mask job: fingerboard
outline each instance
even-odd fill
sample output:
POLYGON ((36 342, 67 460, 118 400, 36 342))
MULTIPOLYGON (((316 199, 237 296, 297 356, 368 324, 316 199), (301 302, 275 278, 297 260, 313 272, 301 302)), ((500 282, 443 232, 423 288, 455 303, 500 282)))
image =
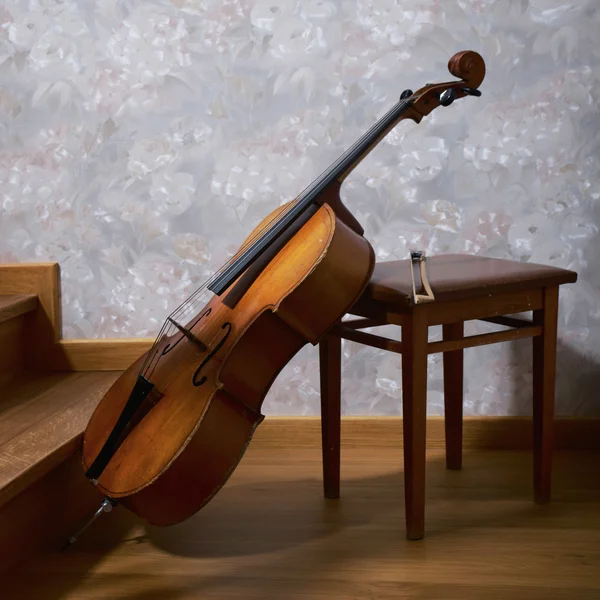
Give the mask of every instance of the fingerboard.
POLYGON ((272 225, 267 228, 239 257, 215 276, 207 288, 217 295, 221 295, 274 241, 283 232, 312 204, 336 181, 341 181, 359 163, 399 120, 402 115, 413 103, 408 100, 401 100, 358 140, 334 163, 301 193, 293 206, 272 225))

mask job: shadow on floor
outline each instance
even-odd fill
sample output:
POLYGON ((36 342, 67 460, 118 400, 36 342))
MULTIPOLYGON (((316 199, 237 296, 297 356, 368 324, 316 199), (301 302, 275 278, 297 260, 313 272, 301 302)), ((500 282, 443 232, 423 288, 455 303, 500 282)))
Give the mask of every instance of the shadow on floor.
MULTIPOLYGON (((3 599, 107 598, 137 600, 204 598, 213 590, 219 598, 230 586, 248 585, 248 598, 281 599, 302 589, 305 581, 286 575, 301 568, 313 582, 318 572, 335 570, 375 556, 384 561, 396 556, 420 560, 455 536, 466 536, 480 528, 509 528, 542 529, 562 515, 568 502, 600 502, 600 467, 598 459, 574 462, 568 453, 556 453, 554 503, 540 508, 532 503, 530 453, 506 453, 466 454, 463 471, 446 471, 443 454, 428 460, 426 539, 417 542, 404 539, 403 473, 394 466, 402 460, 401 452, 395 450, 383 459, 391 466, 385 473, 374 458, 361 459, 360 450, 348 451, 347 465, 365 460, 361 473, 372 471, 380 475, 355 477, 342 472, 342 497, 338 500, 323 499, 320 477, 316 475, 320 466, 318 451, 301 451, 311 459, 298 466, 299 473, 311 473, 296 479, 274 477, 287 469, 279 456, 277 468, 267 464, 265 476, 251 448, 228 485, 201 511, 180 525, 167 528, 143 527, 135 517, 122 508, 96 523, 70 551, 33 564, 34 579, 23 572, 3 587, 3 599), (187 574, 179 589, 175 572, 166 587, 162 578, 142 592, 138 589, 140 577, 151 580, 154 574, 144 561, 150 556, 152 568, 161 570, 160 556, 165 554, 198 561, 198 576, 187 574), (103 574, 100 569, 106 553, 118 544, 127 556, 120 572, 118 558, 112 557, 110 571, 103 574), (95 567, 96 573, 88 595, 71 595, 95 567), (212 573, 209 565, 215 561, 228 569, 212 573), (140 545, 140 564, 136 563, 136 546, 140 545)), ((583 514, 579 527, 588 527, 583 514)), ((476 543, 469 552, 479 552, 476 543)))

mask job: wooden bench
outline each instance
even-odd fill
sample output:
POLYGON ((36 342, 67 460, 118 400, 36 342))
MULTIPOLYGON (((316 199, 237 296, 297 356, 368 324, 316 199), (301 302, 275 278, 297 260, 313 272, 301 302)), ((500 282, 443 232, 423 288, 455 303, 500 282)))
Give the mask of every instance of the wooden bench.
POLYGON ((466 255, 439 255, 426 259, 426 270, 435 300, 415 304, 410 260, 383 262, 376 265, 370 284, 349 313, 360 318, 341 322, 320 344, 320 355, 324 493, 327 498, 339 498, 340 488, 341 343, 341 338, 402 354, 402 389, 406 534, 409 539, 421 539, 424 535, 426 433, 427 355, 443 352, 446 452, 446 461, 448 469, 460 469, 462 464, 463 376, 463 349, 524 338, 533 338, 534 497, 537 504, 549 502, 551 494, 551 479, 559 285, 576 282, 577 274, 570 270, 535 264, 466 255), (464 337, 464 321, 479 320, 505 326, 506 330, 464 337), (360 330, 389 324, 401 326, 401 342, 360 330), (442 341, 428 342, 429 326, 442 325, 443 337, 442 341), (532 311, 532 320, 509 316, 532 311))

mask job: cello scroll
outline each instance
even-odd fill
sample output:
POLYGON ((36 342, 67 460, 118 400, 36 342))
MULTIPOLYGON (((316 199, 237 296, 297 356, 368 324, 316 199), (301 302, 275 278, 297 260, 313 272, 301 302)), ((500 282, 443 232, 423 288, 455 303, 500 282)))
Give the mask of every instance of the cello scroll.
POLYGON ((462 51, 455 54, 448 62, 448 69, 450 73, 458 77, 461 81, 446 82, 434 84, 427 84, 422 88, 405 96, 406 101, 411 101, 411 106, 405 116, 419 123, 422 118, 430 113, 439 106, 448 106, 458 99, 468 96, 482 96, 478 89, 484 79, 486 70, 484 59, 475 51, 462 51))

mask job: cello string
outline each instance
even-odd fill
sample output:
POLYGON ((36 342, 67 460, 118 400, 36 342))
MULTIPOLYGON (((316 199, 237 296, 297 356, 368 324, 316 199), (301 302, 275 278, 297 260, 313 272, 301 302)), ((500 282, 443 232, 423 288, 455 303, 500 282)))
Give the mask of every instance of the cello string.
MULTIPOLYGON (((333 175, 337 173, 340 165, 347 164, 349 158, 354 156, 354 149, 362 146, 362 140, 367 139, 367 134, 372 137, 372 132, 378 129, 376 124, 365 134, 329 168, 306 190, 289 206, 287 211, 283 211, 284 215, 278 215, 279 219, 272 219, 260 232, 269 231, 273 232, 275 228, 271 223, 281 223, 285 214, 289 215, 294 208, 299 205, 304 204, 308 207, 317 197, 310 197, 313 192, 319 192, 323 190, 318 188, 333 175)), ((174 311, 171 315, 184 314, 188 309, 192 311, 194 300, 203 289, 206 289, 208 282, 205 285, 200 287, 192 296, 182 303, 179 308, 174 311)), ((237 252, 243 257, 248 256, 248 252, 261 242, 265 235, 263 232, 254 236, 251 242, 242 246, 241 252, 237 252)), ((151 368, 150 378, 156 367, 160 361, 160 356, 153 367, 152 365, 157 355, 157 351, 150 350, 142 368, 143 371, 146 367, 149 359, 150 361, 149 369, 151 368)), ((170 385, 174 378, 178 376, 173 369, 167 369, 165 380, 161 381, 161 386, 163 394, 170 385)), ((163 338, 165 333, 169 330, 170 319, 166 319, 154 344, 153 349, 158 345, 163 338)), ((242 259, 236 255, 229 263, 233 264, 242 259)), ((387 118, 392 111, 389 112, 384 120, 387 122, 387 118)), ((189 349, 188 345, 184 344, 183 348, 189 349)), ((222 274, 223 268, 216 272, 222 274)), ((198 367, 202 368, 204 362, 198 367)), ((219 346, 212 351, 215 352, 219 346)), ((212 280, 217 276, 213 275, 212 280)), ((401 111, 398 116, 402 115, 401 111)))
POLYGON ((225 269, 246 256, 248 251, 264 236, 267 231, 273 228, 279 222, 300 203, 304 201, 308 194, 313 191, 333 174, 338 174, 337 172, 340 166, 354 161, 357 150, 361 149, 365 143, 373 138, 374 132, 382 123, 389 121, 392 116, 396 118, 400 116, 404 110, 409 106, 409 99, 403 99, 398 102, 347 150, 327 169, 304 190, 294 201, 290 202, 287 209, 267 223, 256 235, 240 248, 237 254, 230 260, 209 279, 207 285, 213 282, 225 269))
MULTIPOLYGON (((402 101, 397 103, 346 151, 327 169, 302 192, 295 200, 290 202, 285 210, 267 222, 255 235, 242 245, 236 254, 232 257, 189 297, 171 313, 170 318, 177 319, 184 315, 188 309, 193 311, 193 305, 196 300, 216 278, 220 276, 226 269, 245 257, 254 248, 259 244, 261 239, 280 222, 314 190, 332 175, 337 172, 340 166, 354 160, 356 151, 364 145, 373 135, 373 131, 383 122, 387 122, 393 114, 397 113, 398 118, 407 106, 408 102, 402 101)), ((159 333, 148 357, 152 355, 152 351, 168 331, 169 323, 168 318, 159 333)), ((142 370, 146 367, 147 359, 142 367, 142 370)))
MULTIPOLYGON (((311 195, 322 183, 333 175, 338 175, 340 171, 339 166, 349 167, 358 157, 356 155, 359 150, 364 151, 364 145, 376 138, 381 133, 381 129, 385 129, 394 121, 398 121, 402 113, 413 103, 408 99, 403 99, 398 102, 345 152, 318 178, 302 192, 296 203, 290 207, 291 211, 298 203, 302 203, 309 199, 311 204, 314 199, 311 195)), ((220 277, 223 271, 235 266, 236 261, 243 262, 261 241, 259 238, 254 245, 253 243, 247 250, 243 252, 233 261, 229 265, 225 265, 214 277, 220 277)), ((280 219, 266 232, 261 235, 261 237, 267 237, 270 231, 276 229, 278 222, 285 219, 286 215, 282 215, 280 219)), ((209 284, 213 282, 212 279, 209 284)))
MULTIPOLYGON (((373 132, 382 122, 387 121, 393 114, 400 112, 397 116, 401 115, 404 109, 408 106, 408 102, 402 100, 397 103, 347 150, 327 169, 293 200, 289 202, 287 208, 271 219, 253 236, 245 242, 231 258, 172 312, 169 317, 175 320, 185 314, 187 310, 193 310, 193 305, 199 295, 203 293, 210 284, 228 268, 244 258, 254 248, 260 244, 260 240, 280 222, 297 206, 307 198, 308 194, 315 190, 335 173, 336 175, 340 166, 349 162, 351 157, 354 161, 354 153, 373 137, 373 132)), ((168 318, 163 325, 149 354, 150 355, 154 347, 164 336, 169 325, 168 318)))
POLYGON ((308 194, 316 189, 321 184, 333 174, 337 174, 339 167, 343 164, 354 161, 356 152, 361 147, 369 140, 373 138, 373 132, 380 124, 389 120, 393 115, 400 116, 405 108, 409 106, 408 101, 402 100, 397 103, 330 166, 316 179, 299 194, 294 201, 290 202, 287 209, 267 223, 254 237, 247 241, 229 261, 208 280, 207 285, 213 282, 225 269, 244 257, 254 244, 254 242, 260 242, 259 238, 263 237, 266 232, 271 229, 299 204, 304 201, 308 194))
MULTIPOLYGON (((290 202, 287 208, 267 223, 250 239, 243 245, 233 257, 206 282, 202 289, 197 290, 198 294, 206 288, 227 269, 232 266, 239 260, 243 260, 253 248, 260 244, 261 239, 289 214, 297 205, 305 200, 308 195, 333 175, 338 175, 339 166, 354 162, 356 153, 365 143, 373 138, 374 132, 381 124, 390 120, 392 116, 398 118, 410 103, 403 99, 398 102, 347 150, 327 169, 302 192, 294 201, 290 202)), ((192 301, 197 294, 193 294, 188 300, 192 301)), ((179 308, 183 310, 186 302, 179 308)))

